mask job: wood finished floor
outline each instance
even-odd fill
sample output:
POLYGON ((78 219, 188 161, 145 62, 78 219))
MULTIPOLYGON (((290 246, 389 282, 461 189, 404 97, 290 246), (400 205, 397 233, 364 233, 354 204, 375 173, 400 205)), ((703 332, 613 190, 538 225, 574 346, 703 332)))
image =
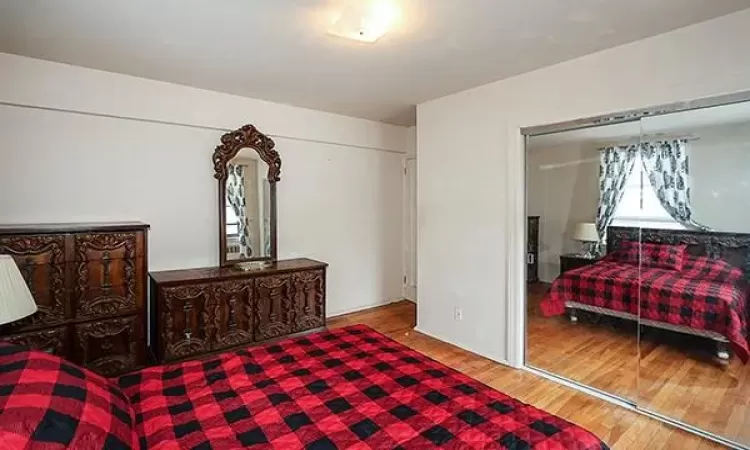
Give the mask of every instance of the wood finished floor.
MULTIPOLYGON (((564 418, 593 432, 613 449, 669 449, 692 450, 720 449, 724 447, 644 416, 542 378, 528 372, 507 367, 454 346, 414 331, 416 319, 416 306, 407 300, 382 307, 330 319, 328 326, 334 328, 356 324, 366 324, 397 341, 437 360, 521 401, 528 403, 564 418)), ((676 402, 677 406, 684 407, 681 403, 687 401, 667 396, 665 402, 676 402)), ((692 379, 691 367, 682 369, 683 377, 692 379)), ((556 337, 548 340, 549 347, 557 344, 556 337)), ((588 367, 583 367, 583 371, 589 371, 588 367)), ((748 401, 749 397, 745 396, 743 400, 748 401)), ((745 425, 740 421, 739 426, 745 425)))
POLYGON ((640 406, 728 438, 739 443, 750 444, 750 368, 734 356, 727 365, 718 364, 714 358, 715 347, 707 340, 674 333, 645 330, 640 343, 640 356, 636 325, 597 323, 582 321, 574 325, 564 316, 548 318, 540 314, 538 304, 547 289, 543 284, 529 289, 528 353, 527 359, 529 364, 637 402, 640 406))

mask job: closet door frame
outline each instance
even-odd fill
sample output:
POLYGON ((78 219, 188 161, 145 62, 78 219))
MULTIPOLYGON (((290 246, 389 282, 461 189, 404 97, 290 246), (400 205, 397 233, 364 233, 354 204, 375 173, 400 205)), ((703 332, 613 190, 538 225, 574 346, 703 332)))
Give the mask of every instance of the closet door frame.
POLYGON ((608 393, 527 365, 527 319, 526 249, 527 185, 527 146, 530 137, 608 125, 638 122, 644 118, 746 102, 750 102, 750 90, 730 94, 625 111, 620 113, 603 115, 556 123, 518 128, 509 126, 508 133, 508 172, 507 191, 508 232, 506 236, 508 255, 506 295, 508 299, 508 362, 511 366, 528 371, 542 377, 660 421, 726 446, 733 448, 750 449, 743 445, 661 414, 643 408, 608 393))

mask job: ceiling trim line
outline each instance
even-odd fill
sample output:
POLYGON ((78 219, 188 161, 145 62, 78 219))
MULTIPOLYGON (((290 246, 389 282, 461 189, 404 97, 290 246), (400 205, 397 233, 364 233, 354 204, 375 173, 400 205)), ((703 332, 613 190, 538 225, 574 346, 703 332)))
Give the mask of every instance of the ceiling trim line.
MULTIPOLYGON (((65 113, 79 115, 124 120, 163 125, 205 130, 216 131, 224 133, 233 131, 233 129, 191 124, 179 122, 154 119, 142 118, 131 116, 118 115, 63 108, 50 107, 3 101, 0 101, 0 106, 4 106, 65 113)), ((332 141, 304 138, 293 136, 271 134, 267 134, 268 137, 304 142, 321 144, 370 150, 401 155, 405 155, 407 151, 401 151, 380 147, 352 144, 348 144, 332 141)))

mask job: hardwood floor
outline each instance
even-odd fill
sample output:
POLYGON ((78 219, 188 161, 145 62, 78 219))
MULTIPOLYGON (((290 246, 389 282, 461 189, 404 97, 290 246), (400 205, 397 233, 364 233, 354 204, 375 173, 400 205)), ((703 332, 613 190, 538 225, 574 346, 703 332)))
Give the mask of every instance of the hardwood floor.
POLYGON ((732 357, 728 364, 719 364, 714 357, 715 346, 709 340, 676 333, 647 329, 642 332, 639 346, 636 324, 592 317, 593 321, 581 320, 575 325, 566 317, 542 317, 537 306, 548 287, 537 285, 529 289, 528 353, 527 362, 531 365, 636 402, 640 407, 668 416, 743 444, 750 444, 750 392, 750 366, 744 364, 736 357, 732 357))
MULTIPOLYGON (((414 331, 416 316, 416 306, 408 300, 382 307, 329 319, 329 329, 355 324, 366 324, 399 342, 425 354, 494 388, 535 406, 562 417, 595 433, 613 449, 660 449, 701 450, 724 448, 719 445, 636 413, 537 376, 528 372, 511 368, 414 331)), ((550 340, 549 347, 554 348, 555 341, 550 340)), ((750 397, 744 396, 746 402, 750 397)), ((688 368, 685 375, 691 372, 688 368)))

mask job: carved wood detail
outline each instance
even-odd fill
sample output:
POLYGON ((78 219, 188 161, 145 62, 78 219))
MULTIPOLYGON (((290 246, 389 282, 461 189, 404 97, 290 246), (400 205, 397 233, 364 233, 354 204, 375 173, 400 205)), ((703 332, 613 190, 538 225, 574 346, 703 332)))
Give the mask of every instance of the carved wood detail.
POLYGON ((136 268, 140 256, 137 248, 138 234, 134 232, 127 233, 90 233, 75 236, 75 258, 78 262, 76 269, 76 292, 75 312, 76 316, 106 316, 136 310, 138 306, 136 301, 138 285, 142 280, 136 268))
POLYGON ((214 290, 214 324, 216 331, 216 339, 212 344, 213 348, 218 349, 253 341, 252 325, 253 315, 252 311, 253 303, 253 284, 242 281, 238 282, 215 283, 214 290))
POLYGON ((24 347, 36 350, 40 350, 49 353, 61 356, 66 356, 66 349, 67 335, 68 327, 60 327, 43 330, 0 337, 0 340, 11 342, 24 347))
POLYGON ((61 264, 65 262, 64 252, 65 248, 65 235, 21 235, 19 236, 0 236, 0 254, 11 254, 18 263, 22 261, 28 264, 61 264))
POLYGON ((152 293, 159 319, 152 340, 157 343, 156 356, 163 363, 265 341, 325 326, 325 263, 304 259, 275 262, 271 268, 258 271, 243 272, 225 268, 212 268, 159 272, 152 273, 152 293), (186 328, 191 335, 188 339, 185 334, 186 328))
POLYGON ((743 268, 746 280, 750 281, 750 234, 706 231, 678 230, 656 229, 625 227, 616 227, 610 226, 607 231, 607 252, 611 252, 620 247, 622 241, 630 241, 650 243, 703 245, 706 256, 714 258, 720 258, 722 253, 725 249, 734 249, 742 254, 744 264, 743 268))
POLYGON ((16 260, 38 306, 39 311, 30 317, 0 327, 0 339, 13 341, 25 346, 53 352, 69 360, 80 363, 106 376, 112 376, 141 367, 145 364, 145 341, 144 337, 145 307, 146 255, 148 225, 134 222, 86 224, 0 226, 0 254, 10 254, 16 260))
POLYGON ((325 283, 324 272, 320 270, 293 273, 292 278, 294 296, 293 318, 294 330, 296 332, 303 331, 324 326, 325 310, 325 283))
POLYGON ((212 156, 214 168, 214 176, 218 181, 218 201, 219 209, 218 213, 220 230, 219 235, 219 261, 222 266, 228 266, 247 261, 264 260, 277 260, 277 230, 276 183, 280 181, 281 161, 279 153, 274 149, 275 145, 273 140, 259 131, 253 125, 247 124, 236 130, 224 134, 221 138, 221 144, 217 146, 212 156), (267 178, 269 185, 269 216, 270 254, 261 253, 261 256, 247 257, 229 260, 228 255, 226 229, 226 186, 228 175, 228 163, 244 148, 250 148, 256 151, 262 161, 268 165, 267 178))
POLYGON ((65 321, 65 305, 66 301, 64 264, 65 260, 65 235, 22 235, 20 236, 0 236, 0 254, 10 254, 14 259, 32 294, 37 302, 38 310, 35 314, 12 324, 11 328, 15 330, 22 330, 47 325, 57 325, 65 321))
POLYGON ((77 296, 76 309, 76 316, 97 316, 110 315, 137 309, 136 298, 137 285, 142 281, 136 269, 136 261, 132 259, 125 259, 119 260, 115 263, 110 259, 103 259, 99 261, 82 261, 77 263, 76 276, 76 288, 75 292, 77 296), (116 277, 123 283, 116 286, 112 285, 113 273, 113 266, 118 267, 116 277))
POLYGON ((176 359, 207 351, 211 348, 210 337, 214 332, 216 326, 214 318, 217 314, 212 304, 213 288, 211 284, 199 284, 201 285, 183 286, 163 289, 163 306, 161 316, 161 322, 165 325, 162 337, 164 342, 166 359, 176 359))
POLYGON ((138 350, 142 344, 143 334, 140 320, 135 316, 117 318, 87 323, 80 325, 76 325, 76 339, 78 355, 78 361, 97 372, 106 376, 111 376, 139 368, 144 364, 140 357, 143 352, 138 350))
POLYGON ((137 241, 137 233, 133 232, 127 233, 94 233, 75 235, 75 245, 76 259, 81 260, 94 259, 98 260, 105 259, 103 255, 106 251, 108 259, 114 258, 121 259, 127 258, 134 259, 137 255, 136 243, 137 241))
POLYGON ((253 125, 247 124, 236 130, 224 134, 221 138, 221 144, 217 146, 212 157, 215 172, 214 177, 218 180, 226 180, 227 176, 227 165, 230 160, 235 157, 240 150, 244 148, 251 148, 255 150, 259 156, 268 166, 267 178, 270 184, 280 181, 281 160, 278 152, 274 149, 275 145, 273 140, 257 130, 253 125))
POLYGON ((256 340, 260 341, 274 338, 292 333, 293 329, 292 285, 290 275, 277 275, 256 279, 256 285, 257 295, 256 299, 254 328, 256 340))

